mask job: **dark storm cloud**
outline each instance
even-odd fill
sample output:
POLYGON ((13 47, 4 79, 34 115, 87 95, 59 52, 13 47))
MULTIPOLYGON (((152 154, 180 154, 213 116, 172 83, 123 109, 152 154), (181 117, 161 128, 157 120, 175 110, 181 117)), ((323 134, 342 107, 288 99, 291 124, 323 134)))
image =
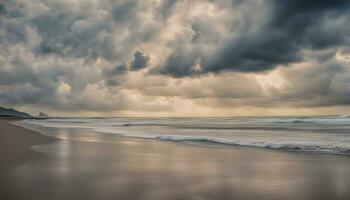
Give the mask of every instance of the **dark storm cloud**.
POLYGON ((195 74, 196 72, 194 68, 195 62, 196 62, 195 57, 192 52, 189 52, 185 50, 177 50, 169 56, 166 60, 164 66, 156 71, 157 74, 157 72, 164 75, 169 75, 169 74, 175 77, 180 77, 191 76, 195 74))
POLYGON ((96 5, 91 2, 78 2, 65 1, 61 2, 50 2, 46 4, 51 10, 40 12, 31 18, 27 18, 28 22, 31 26, 37 30, 42 40, 40 44, 36 49, 36 53, 45 55, 50 54, 54 54, 66 57, 78 58, 83 58, 91 61, 102 58, 112 62, 116 61, 125 60, 130 51, 133 51, 134 45, 137 45, 139 39, 149 37, 153 30, 151 26, 140 26, 142 18, 141 12, 145 12, 143 7, 139 6, 137 1, 103 1, 96 5), (133 34, 123 35, 131 29, 134 33, 133 34))
POLYGON ((301 60, 299 54, 298 56, 299 48, 294 42, 290 41, 288 35, 282 34, 278 31, 268 29, 266 30, 262 30, 258 33, 251 33, 245 34, 240 38, 236 40, 231 44, 220 49, 212 59, 204 60, 203 65, 203 72, 215 72, 223 70, 229 70, 247 72, 256 72, 269 70, 276 67, 279 64, 287 64, 301 60))
MULTIPOLYGON (((54 11, 40 15, 34 19, 31 23, 36 27, 39 33, 42 37, 43 41, 38 48, 38 53, 45 54, 55 53, 58 54, 63 54, 65 49, 67 49, 70 45, 76 48, 74 39, 72 41, 72 36, 66 33, 70 33, 70 28, 76 20, 80 18, 77 16, 73 16, 68 13, 58 11, 54 11)), ((74 52, 69 52, 72 53, 74 52)))
POLYGON ((218 48, 212 55, 202 54, 195 57, 179 56, 182 52, 175 52, 169 56, 163 67, 160 71, 163 74, 169 74, 176 77, 191 75, 193 74, 193 65, 197 59, 201 59, 200 65, 202 69, 196 73, 202 73, 226 71, 256 72, 269 70, 275 68, 279 65, 285 65, 301 61, 300 51, 306 49, 321 49, 337 47, 344 47, 349 45, 350 23, 350 2, 346 0, 326 0, 322 1, 316 0, 295 0, 277 1, 263 1, 269 6, 266 11, 264 22, 258 24, 253 21, 244 21, 248 27, 254 27, 254 32, 249 29, 242 30, 239 36, 235 38, 218 48), (177 60, 186 60, 186 63, 181 63, 177 60))
POLYGON ((146 55, 145 55, 141 52, 140 51, 136 51, 134 54, 134 58, 132 62, 131 63, 130 68, 131 70, 135 70, 136 71, 144 68, 147 67, 148 64, 150 60, 150 57, 146 55))
POLYGON ((98 38, 99 34, 110 26, 110 20, 95 22, 93 19, 87 19, 79 14, 71 13, 65 10, 56 10, 52 12, 42 14, 36 17, 31 23, 38 31, 42 39, 42 42, 35 51, 39 54, 56 54, 67 57, 79 57, 96 59, 100 57, 110 60, 112 60, 119 57, 113 45, 113 36, 107 35, 102 38, 98 38))
MULTIPOLYGON (((135 1, 126 1, 119 5, 115 5, 112 10, 113 16, 116 21, 119 22, 126 19, 126 17, 127 17, 132 13, 133 9, 135 9, 137 4, 135 1)), ((135 11, 137 10, 133 10, 135 11)))
POLYGON ((11 0, 0 2, 0 103, 11 105, 34 105, 59 110, 120 110, 134 108, 142 111, 143 107, 152 110, 160 104, 165 108, 175 102, 206 101, 230 102, 234 105, 245 104, 261 106, 279 104, 309 106, 348 105, 350 97, 349 84, 348 62, 339 61, 338 56, 345 61, 350 53, 350 18, 349 1, 341 0, 284 0, 209 0, 205 1, 173 0, 166 1, 108 0, 97 1, 75 0, 11 0), (272 90, 270 97, 255 78, 255 73, 272 70, 279 67, 283 70, 282 76, 291 86, 272 90), (292 66, 312 62, 312 66, 294 68, 292 66), (288 65, 292 68, 282 68, 288 65))
POLYGON ((22 103, 30 104, 44 102, 49 99, 51 99, 57 85, 57 78, 55 81, 55 76, 51 76, 48 74, 42 74, 35 71, 27 62, 24 58, 16 57, 11 60, 11 68, 4 68, 4 67, 0 69, 0 102, 8 104, 24 104, 22 103))
MULTIPOLYGON (((57 1, 30 1, 15 0, 0 4, 0 103, 10 105, 32 105, 39 104, 44 107, 78 109, 90 108, 90 104, 106 107, 103 101, 92 103, 93 100, 82 100, 77 97, 92 88, 106 89, 99 86, 105 81, 111 84, 119 84, 119 77, 128 71, 126 64, 117 65, 115 63, 132 62, 132 55, 140 41, 147 39, 156 25, 152 26, 142 26, 142 15, 147 11, 136 1, 105 1, 97 3, 90 1, 84 1, 80 2, 67 0, 57 1), (128 33, 130 28, 135 32, 131 34, 128 33), (111 70, 102 70, 107 68, 111 70)), ((149 57, 138 53, 135 62, 135 69, 142 68, 148 64, 149 57)), ((109 108, 114 105, 108 104, 109 108)), ((109 95, 106 91, 104 95, 109 95)))
POLYGON ((109 76, 121 75, 125 74, 128 70, 127 64, 125 63, 121 63, 123 64, 117 65, 117 66, 110 69, 105 70, 105 72, 104 72, 106 76, 111 77, 109 76))
POLYGON ((341 105, 350 105, 350 72, 348 66, 333 59, 326 61, 318 62, 306 65, 301 68, 289 69, 285 70, 283 74, 289 84, 277 92, 273 94, 275 98, 272 102, 284 104, 290 104, 303 107, 319 107, 341 105))
POLYGON ((0 15, 4 14, 5 13, 5 9, 7 9, 4 7, 6 6, 0 3, 0 15))
POLYGON ((128 67, 126 63, 123 63, 114 67, 105 69, 104 72, 106 83, 109 86, 117 86, 121 84, 122 83, 121 78, 121 76, 126 74, 128 71, 128 67))
POLYGON ((349 30, 346 26, 348 22, 350 7, 350 2, 346 0, 323 0, 319 1, 315 0, 294 0, 280 1, 274 0, 274 13, 273 18, 270 24, 270 28, 282 29, 289 33, 291 39, 301 45, 308 46, 312 48, 325 48, 338 45, 345 41, 347 34, 348 36, 349 30), (345 21, 342 21, 342 17, 345 21), (329 24, 335 24, 333 26, 329 24))
POLYGON ((166 1, 161 1, 161 4, 158 6, 157 11, 157 15, 156 15, 161 21, 166 22, 170 15, 171 16, 173 14, 173 10, 172 10, 175 5, 178 1, 179 0, 168 0, 166 1))

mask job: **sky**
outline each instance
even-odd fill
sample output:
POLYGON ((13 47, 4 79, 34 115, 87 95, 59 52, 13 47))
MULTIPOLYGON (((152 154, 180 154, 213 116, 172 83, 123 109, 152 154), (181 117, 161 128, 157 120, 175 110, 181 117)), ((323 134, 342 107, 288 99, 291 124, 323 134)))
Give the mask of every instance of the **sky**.
POLYGON ((141 0, 0 0, 0 105, 15 108, 35 114, 43 112, 58 116, 174 116, 181 117, 273 115, 339 115, 350 114, 350 1, 344 0, 141 0))

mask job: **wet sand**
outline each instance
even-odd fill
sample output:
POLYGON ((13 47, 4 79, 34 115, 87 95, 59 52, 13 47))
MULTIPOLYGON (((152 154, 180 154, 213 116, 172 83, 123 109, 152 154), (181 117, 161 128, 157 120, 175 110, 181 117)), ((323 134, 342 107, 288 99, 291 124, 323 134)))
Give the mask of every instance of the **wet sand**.
POLYGON ((163 141, 126 138, 122 138, 112 134, 95 133, 86 129, 68 129, 38 128, 45 134, 60 138, 57 142, 43 145, 36 146, 35 150, 41 154, 33 151, 27 147, 34 144, 43 144, 47 137, 25 129, 10 125, 5 125, 6 129, 1 129, 1 137, 10 133, 24 144, 12 151, 18 152, 15 157, 9 156, 5 148, 1 148, 1 156, 6 155, 7 159, 0 161, 12 163, 2 167, 2 173, 6 167, 7 175, 0 179, 0 199, 52 200, 99 199, 103 200, 128 199, 148 199, 152 200, 161 199, 222 199, 274 199, 278 200, 289 199, 303 200, 350 199, 350 158, 345 156, 318 154, 295 153, 242 147, 229 147, 209 144, 205 145, 176 143, 163 141), (11 162, 17 158, 20 162, 11 162))
POLYGON ((14 125, 10 123, 16 120, 0 119, 0 163, 1 163, 0 167, 4 168, 5 167, 14 165, 26 161, 40 158, 43 155, 28 148, 31 147, 29 146, 49 143, 57 140, 56 139, 48 136, 43 135, 33 131, 20 127, 14 125))
POLYGON ((45 158, 45 154, 40 153, 36 152, 29 147, 35 145, 50 143, 57 141, 57 139, 47 136, 39 134, 38 133, 21 127, 15 126, 10 123, 16 120, 12 119, 0 119, 0 199, 16 199, 17 193, 18 192, 15 185, 12 185, 11 182, 8 182, 9 178, 9 174, 12 169, 16 166, 26 162, 31 161, 37 160, 45 158))

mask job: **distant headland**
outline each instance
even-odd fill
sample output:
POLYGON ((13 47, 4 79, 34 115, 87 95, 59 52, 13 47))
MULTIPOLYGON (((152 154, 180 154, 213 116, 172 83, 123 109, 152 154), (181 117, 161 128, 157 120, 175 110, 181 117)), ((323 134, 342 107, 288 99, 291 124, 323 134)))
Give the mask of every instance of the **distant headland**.
POLYGON ((27 113, 15 110, 16 109, 0 107, 0 118, 49 118, 50 116, 48 114, 41 112, 36 116, 31 115, 27 113))

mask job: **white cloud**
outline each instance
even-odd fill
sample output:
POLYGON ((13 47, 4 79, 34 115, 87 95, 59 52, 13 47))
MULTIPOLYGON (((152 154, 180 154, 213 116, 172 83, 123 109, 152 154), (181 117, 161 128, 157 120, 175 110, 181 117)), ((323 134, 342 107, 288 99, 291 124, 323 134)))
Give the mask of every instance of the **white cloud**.
POLYGON ((70 85, 69 85, 63 81, 61 81, 58 86, 57 88, 57 92, 58 94, 63 96, 67 95, 71 92, 71 88, 70 85))

